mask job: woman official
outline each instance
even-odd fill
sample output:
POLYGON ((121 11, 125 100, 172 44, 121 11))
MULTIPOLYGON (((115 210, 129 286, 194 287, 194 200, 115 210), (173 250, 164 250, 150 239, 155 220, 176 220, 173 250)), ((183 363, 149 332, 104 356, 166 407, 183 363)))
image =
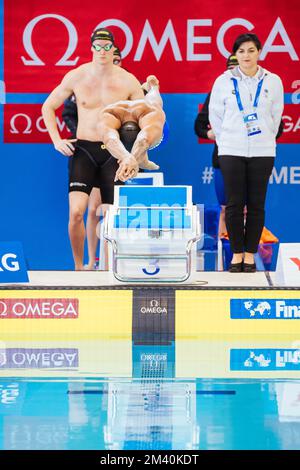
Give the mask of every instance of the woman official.
POLYGON ((249 33, 238 36, 232 48, 239 65, 231 70, 227 71, 217 78, 212 90, 209 108, 209 119, 215 136, 219 151, 219 161, 224 180, 227 203, 226 208, 226 224, 233 256, 229 272, 256 272, 256 267, 254 259, 264 224, 265 212, 264 208, 268 182, 273 168, 276 148, 276 135, 280 124, 284 101, 283 88, 281 80, 278 76, 264 69, 258 65, 259 56, 262 48, 258 38, 255 34, 249 33), (244 208, 247 204, 247 214, 244 222, 244 208))

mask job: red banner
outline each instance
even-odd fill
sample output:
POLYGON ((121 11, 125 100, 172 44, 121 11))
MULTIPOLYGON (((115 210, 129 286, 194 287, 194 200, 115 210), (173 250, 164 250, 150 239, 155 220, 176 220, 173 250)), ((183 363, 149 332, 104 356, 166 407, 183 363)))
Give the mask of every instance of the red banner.
POLYGON ((281 143, 295 143, 299 144, 300 140, 300 115, 299 104, 286 104, 284 110, 283 117, 284 123, 284 131, 281 137, 278 142, 281 143))
POLYGON ((47 299, 32 299, 28 298, 22 299, 0 298, 0 319, 13 319, 20 318, 25 319, 29 318, 46 319, 68 318, 73 319, 78 318, 79 314, 79 303, 78 299, 53 299, 55 298, 47 299))
POLYGON ((225 58, 231 50, 233 42, 237 35, 249 31, 257 33, 264 45, 261 56, 261 65, 280 75, 284 82, 286 92, 292 92, 291 83, 299 77, 299 0, 290 0, 288 5, 280 0, 254 0, 250 3, 233 0, 229 2, 222 0, 211 2, 205 0, 173 1, 171 9, 169 3, 155 0, 145 6, 136 0, 128 0, 125 5, 121 0, 100 4, 92 0, 67 2, 60 0, 13 0, 4 0, 5 62, 5 79, 7 92, 49 92, 58 84, 65 73, 83 63, 91 60, 90 33, 100 24, 110 28, 115 34, 116 42, 123 52, 124 66, 142 80, 152 72, 160 78, 162 93, 195 93, 208 91, 216 77, 224 70, 225 58))
MULTIPOLYGON (((44 123, 41 113, 41 104, 8 104, 4 106, 4 143, 51 143, 51 140, 44 123)), ((61 116, 60 110, 58 110, 56 119, 59 131, 62 138, 70 138, 70 133, 61 116)))

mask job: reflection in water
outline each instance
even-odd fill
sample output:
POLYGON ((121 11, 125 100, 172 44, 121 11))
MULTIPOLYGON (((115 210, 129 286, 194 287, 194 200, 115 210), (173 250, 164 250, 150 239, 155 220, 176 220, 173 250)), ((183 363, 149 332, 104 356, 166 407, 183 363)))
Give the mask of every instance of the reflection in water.
MULTIPOLYGON (((9 377, 8 361, 3 361, 0 383, 0 449, 126 449, 159 450, 180 449, 184 450, 211 449, 300 449, 300 380, 292 375, 289 379, 286 373, 295 374, 297 363, 293 349, 287 350, 294 361, 288 370, 277 358, 285 357, 283 344, 277 349, 268 345, 243 347, 236 343, 232 348, 219 344, 218 351, 213 352, 213 342, 193 345, 189 342, 187 348, 177 342, 159 346, 143 345, 132 345, 131 354, 126 353, 124 367, 128 372, 128 358, 131 357, 131 374, 117 376, 109 373, 106 361, 99 362, 98 371, 106 371, 106 376, 97 375, 95 363, 92 368, 94 377, 87 369, 85 376, 81 357, 87 354, 77 344, 76 363, 72 362, 69 369, 64 361, 62 370, 61 363, 51 370, 47 362, 47 373, 28 363, 28 368, 16 371, 19 378, 9 377), (217 379, 209 377, 211 370, 218 371, 221 378, 221 365, 225 376, 234 373, 230 378, 217 379), (258 371, 260 379, 251 377, 249 369, 258 371), (285 375, 281 378, 277 369, 277 362, 285 375), (180 358, 178 354, 184 351, 185 355, 180 358), (271 378, 270 371, 278 374, 271 378), (40 371, 43 378, 36 378, 40 371), (19 377, 23 373, 28 377, 19 377)), ((12 348, 8 348, 12 363, 15 367, 12 348)), ((26 348, 22 348, 19 352, 26 355, 26 348)))
POLYGON ((115 382, 109 384, 108 417, 107 432, 111 439, 107 443, 109 449, 165 449, 197 449, 199 444, 196 419, 196 383, 191 383, 141 380, 122 384, 115 382))

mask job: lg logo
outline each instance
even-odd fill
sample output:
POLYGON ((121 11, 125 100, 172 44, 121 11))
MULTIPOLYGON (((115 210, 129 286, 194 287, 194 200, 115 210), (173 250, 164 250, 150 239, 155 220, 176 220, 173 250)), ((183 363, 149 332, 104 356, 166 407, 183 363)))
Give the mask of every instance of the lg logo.
POLYGON ((0 272, 3 272, 4 270, 8 271, 15 272, 20 270, 20 266, 18 261, 16 261, 17 257, 15 254, 11 253, 5 253, 0 259, 0 272))

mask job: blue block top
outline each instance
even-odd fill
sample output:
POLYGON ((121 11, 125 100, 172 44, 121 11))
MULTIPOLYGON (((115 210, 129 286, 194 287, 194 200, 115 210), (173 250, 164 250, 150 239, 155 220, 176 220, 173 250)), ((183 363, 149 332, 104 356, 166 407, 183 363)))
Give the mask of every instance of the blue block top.
POLYGON ((114 227, 118 229, 122 228, 139 229, 149 229, 147 230, 156 229, 190 229, 192 224, 191 216, 186 214, 186 209, 173 210, 171 209, 164 210, 156 209, 133 209, 121 209, 118 215, 115 216, 114 223, 114 227))
POLYGON ((133 205, 149 207, 154 206, 160 206, 164 207, 168 206, 183 207, 189 207, 192 205, 191 192, 191 186, 128 186, 115 186, 116 192, 115 204, 119 207, 128 207, 133 205))

